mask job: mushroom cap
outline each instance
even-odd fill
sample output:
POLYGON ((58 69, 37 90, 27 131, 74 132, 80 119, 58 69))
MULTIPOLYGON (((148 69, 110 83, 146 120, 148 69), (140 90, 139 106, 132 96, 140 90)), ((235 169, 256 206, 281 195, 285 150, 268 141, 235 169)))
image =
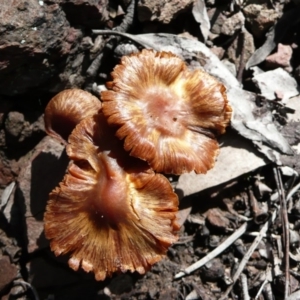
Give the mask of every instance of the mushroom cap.
POLYGON ((178 199, 169 182, 163 175, 154 173, 147 163, 131 156, 122 148, 122 142, 115 137, 113 130, 109 128, 103 116, 99 114, 85 119, 76 127, 70 136, 67 148, 67 153, 72 160, 67 173, 59 186, 51 192, 44 217, 46 238, 50 239, 50 246, 56 255, 70 253, 69 265, 73 270, 78 270, 80 266, 87 272, 94 271, 96 280, 103 280, 115 272, 136 271, 141 274, 145 273, 153 264, 163 258, 169 246, 177 240, 176 232, 180 229, 176 222, 176 213, 178 209, 178 199))
POLYGON ((68 137, 77 124, 82 120, 88 116, 92 116, 97 113, 101 109, 101 104, 100 100, 88 92, 80 89, 68 89, 59 93, 50 100, 45 110, 44 118, 45 124, 45 129, 48 134, 53 137, 66 144, 68 137))
POLYGON ((112 76, 113 80, 106 85, 110 90, 101 92, 101 98, 103 102, 103 112, 110 125, 115 125, 118 129, 116 134, 119 139, 124 139, 124 148, 132 155, 148 162, 155 171, 167 173, 180 174, 194 170, 197 173, 204 173, 213 166, 219 150, 218 144, 214 137, 217 134, 223 133, 230 120, 232 110, 228 103, 224 85, 212 76, 201 70, 190 71, 182 60, 174 54, 167 52, 157 52, 150 50, 144 50, 138 53, 123 57, 120 64, 115 67, 112 76))

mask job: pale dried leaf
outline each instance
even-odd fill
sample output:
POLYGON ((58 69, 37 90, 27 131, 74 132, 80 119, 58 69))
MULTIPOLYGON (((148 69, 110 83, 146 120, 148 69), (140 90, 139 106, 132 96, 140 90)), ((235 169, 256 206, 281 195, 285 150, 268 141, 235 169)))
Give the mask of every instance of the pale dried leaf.
POLYGON ((202 0, 195 0, 194 3, 193 10, 192 8, 192 13, 195 19, 200 25, 200 29, 204 39, 206 42, 209 33, 210 27, 210 23, 207 12, 206 6, 204 1, 202 0))
POLYGON ((270 29, 267 35, 267 38, 264 44, 254 52, 255 53, 251 56, 246 65, 246 69, 250 69, 249 68, 259 64, 264 61, 267 56, 274 50, 278 42, 280 42, 284 36, 285 36, 289 29, 300 21, 300 7, 290 10, 283 14, 283 16, 279 20, 275 26, 270 29))

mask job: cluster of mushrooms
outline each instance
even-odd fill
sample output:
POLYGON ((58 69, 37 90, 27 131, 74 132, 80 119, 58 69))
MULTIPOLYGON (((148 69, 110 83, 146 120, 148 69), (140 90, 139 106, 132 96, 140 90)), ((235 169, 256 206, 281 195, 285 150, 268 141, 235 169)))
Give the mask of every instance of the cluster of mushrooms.
POLYGON ((214 164, 219 148, 215 135, 223 133, 230 120, 231 108, 228 103, 224 85, 202 70, 189 71, 183 60, 171 53, 144 50, 138 53, 123 57, 112 73, 112 81, 107 83, 107 90, 102 92, 99 99, 85 91, 77 89, 66 90, 53 97, 45 109, 45 125, 47 133, 65 143, 70 162, 67 173, 61 183, 50 194, 44 218, 45 224, 45 235, 50 241, 50 246, 55 255, 70 254, 69 265, 74 270, 81 268, 88 272, 94 272, 96 280, 103 280, 116 272, 136 271, 142 275, 155 263, 163 258, 169 246, 176 242, 179 228, 176 219, 178 208, 178 198, 168 180, 163 174, 181 174, 187 172, 206 173, 214 164))

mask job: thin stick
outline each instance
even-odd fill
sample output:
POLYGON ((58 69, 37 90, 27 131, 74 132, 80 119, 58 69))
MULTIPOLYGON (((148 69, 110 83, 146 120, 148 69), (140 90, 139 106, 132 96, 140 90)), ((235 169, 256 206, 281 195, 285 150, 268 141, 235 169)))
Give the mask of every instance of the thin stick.
POLYGON ((245 36, 244 27, 239 34, 238 38, 241 44, 241 51, 240 55, 239 66, 237 76, 237 80, 240 82, 242 82, 243 73, 245 68, 245 63, 244 59, 245 53, 245 36))
POLYGON ((126 38, 138 44, 143 47, 145 47, 145 44, 141 42, 134 38, 134 35, 122 32, 120 32, 112 30, 92 30, 93 33, 99 35, 114 35, 126 38))
POLYGON ((261 286, 254 299, 255 300, 257 300, 262 292, 265 286, 268 282, 267 278, 266 281, 265 279, 261 286))
POLYGON ((128 31, 133 22, 136 0, 132 0, 127 8, 127 12, 120 25, 114 28, 114 30, 107 30, 109 31, 111 36, 113 31, 117 37, 111 38, 107 41, 105 45, 103 50, 98 54, 89 67, 87 71, 87 75, 91 78, 95 77, 100 67, 104 57, 107 52, 113 49, 118 42, 120 38, 120 33, 123 32, 128 31))
POLYGON ((265 286, 263 293, 264 294, 265 300, 274 300, 275 298, 273 294, 272 287, 270 282, 268 282, 265 286))
POLYGON ((178 279, 193 272, 201 267, 221 253, 226 249, 245 233, 247 229, 248 225, 248 223, 244 223, 243 225, 230 236, 220 245, 212 251, 207 255, 192 265, 188 267, 184 270, 175 275, 174 279, 178 279))
POLYGON ((243 295, 243 299, 246 300, 250 300, 250 298, 248 290, 247 276, 246 275, 242 273, 241 276, 241 282, 243 295))
POLYGON ((284 251, 285 265, 285 284, 284 299, 287 299, 289 294, 290 294, 290 284, 289 263, 289 242, 290 244, 289 237, 289 223, 287 213, 286 201, 285 194, 280 173, 277 166, 276 165, 273 169, 275 177, 275 179, 279 196, 281 211, 281 215, 283 230, 284 251))
POLYGON ((257 300, 262 292, 265 288, 265 286, 271 282, 272 282, 272 273, 271 266, 268 266, 266 272, 265 270, 266 278, 262 284, 254 299, 255 300, 257 300))
POLYGON ((272 215, 271 219, 266 222, 261 229, 259 234, 255 239, 245 255, 241 261, 232 279, 233 280, 233 284, 227 288, 227 289, 224 294, 220 299, 221 300, 225 300, 232 289, 234 285, 234 284, 237 280, 245 267, 252 254, 257 247, 263 237, 266 233, 268 229, 270 224, 274 222, 275 218, 276 218, 277 210, 275 210, 272 215))
POLYGON ((122 21, 120 25, 113 29, 119 32, 127 32, 132 24, 133 24, 134 16, 136 1, 137 0, 131 0, 131 1, 127 8, 126 14, 122 21))

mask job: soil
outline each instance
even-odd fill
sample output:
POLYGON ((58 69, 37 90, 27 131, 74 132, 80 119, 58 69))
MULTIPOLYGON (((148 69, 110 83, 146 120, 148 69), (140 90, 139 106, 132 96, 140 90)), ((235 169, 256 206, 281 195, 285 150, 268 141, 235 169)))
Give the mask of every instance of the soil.
MULTIPOLYGON (((41 1, 5 0, 0 13, 0 203, 0 299, 46 299, 50 300, 81 299, 223 299, 300 299, 295 293, 300 289, 300 260, 299 256, 300 202, 297 186, 299 182, 299 162, 296 147, 299 143, 299 122, 287 123, 287 112, 281 102, 283 96, 278 92, 274 101, 268 101, 253 79, 254 71, 246 68, 247 62, 257 49, 263 46, 274 26, 278 24, 286 12, 299 11, 299 2, 290 0, 256 1, 219 1, 215 0, 195 1, 146 1, 136 1, 132 19, 130 1, 56 0, 41 1), (55 257, 43 232, 43 217, 49 194, 63 178, 69 161, 63 144, 46 135, 43 116, 46 105, 53 96, 67 88, 83 88, 98 97, 113 68, 128 49, 119 47, 125 39, 93 34, 92 29, 113 29, 134 34, 165 32, 188 37, 201 41, 233 72, 245 89, 261 97, 262 101, 257 106, 267 108, 272 114, 272 121, 293 147, 295 155, 281 155, 281 163, 289 168, 290 174, 283 171, 276 175, 281 166, 270 160, 258 168, 253 168, 239 176, 184 197, 178 192, 180 199, 180 215, 183 220, 178 241, 170 247, 165 258, 156 264, 144 276, 134 273, 116 274, 102 282, 96 282, 93 275, 80 270, 76 272, 67 267, 68 256, 55 257), (225 243, 227 239, 244 225, 248 225, 245 232, 226 247, 223 251, 189 274, 175 280, 175 275, 179 273, 225 243), (239 266, 258 236, 260 240, 251 252, 240 273, 235 277, 239 266), (287 298, 287 294, 294 294, 294 298, 287 298), (289 194, 291 199, 284 204, 289 194)), ((290 29, 275 40, 275 46, 265 60, 256 63, 261 72, 282 68, 298 85, 300 81, 299 36, 299 19, 289 19, 285 25, 290 29)), ((171 177, 171 181, 176 190, 177 177, 171 177)), ((228 129, 228 134, 235 130, 228 129)))

